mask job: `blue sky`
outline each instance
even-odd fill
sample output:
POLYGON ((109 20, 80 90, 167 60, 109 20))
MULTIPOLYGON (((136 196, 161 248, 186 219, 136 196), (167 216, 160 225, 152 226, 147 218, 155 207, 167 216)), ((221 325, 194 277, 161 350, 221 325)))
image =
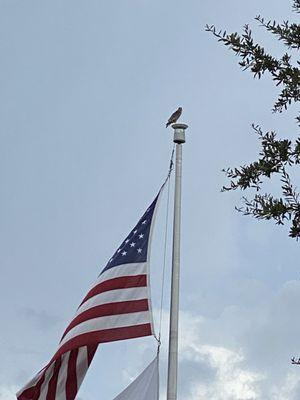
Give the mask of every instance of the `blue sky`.
MULTIPOLYGON (((251 132, 251 123, 258 123, 266 130, 276 130, 283 136, 296 137, 295 107, 281 116, 270 113, 277 93, 268 77, 258 81, 239 69, 236 58, 205 31, 205 24, 213 24, 228 31, 240 31, 246 22, 253 26, 254 35, 274 55, 281 55, 285 49, 253 21, 257 13, 274 20, 297 20, 298 16, 291 11, 292 2, 275 0, 243 2, 235 0, 219 2, 188 0, 184 2, 147 0, 99 1, 28 1, 0 0, 1 93, 0 98, 0 167, 1 185, 0 208, 1 216, 0 239, 2 326, 0 338, 0 400, 11 400, 15 391, 49 360, 55 350, 61 334, 89 286, 155 195, 166 174, 172 145, 171 131, 165 129, 165 121, 180 104, 184 110, 181 120, 189 125, 184 149, 182 235, 181 329, 180 354, 180 397, 192 399, 234 400, 297 399, 300 394, 300 373, 288 363, 291 355, 300 355, 299 338, 300 275, 298 261, 298 244, 287 237, 287 229, 243 217, 234 211, 234 205, 239 204, 241 193, 219 193, 226 180, 221 171, 223 167, 239 165, 254 160, 258 152, 258 141, 251 132)), ((79 394, 80 399, 111 399, 150 361, 155 352, 154 339, 149 338, 101 346, 79 394)), ((159 213, 153 246, 152 269, 153 303, 157 313, 163 253, 162 243, 166 198, 159 213)), ((166 355, 162 352, 162 392, 164 388, 166 355)), ((167 300, 166 302, 163 335, 167 333, 167 300)))

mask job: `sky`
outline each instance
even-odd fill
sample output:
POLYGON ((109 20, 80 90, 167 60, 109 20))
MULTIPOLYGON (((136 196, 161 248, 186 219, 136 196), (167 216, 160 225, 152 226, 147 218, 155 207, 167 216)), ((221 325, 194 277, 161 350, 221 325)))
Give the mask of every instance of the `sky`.
MULTIPOLYGON (((240 204, 241 193, 221 193, 220 188, 227 182, 221 168, 240 165, 256 159, 259 149, 257 139, 251 131, 251 123, 260 124, 264 130, 276 130, 281 137, 297 137, 296 107, 283 114, 272 114, 271 110, 278 91, 268 77, 257 80, 239 69, 237 58, 205 31, 206 23, 231 32, 240 31, 249 22, 256 38, 274 55, 281 56, 285 49, 253 21, 258 13, 268 19, 298 21, 291 1, 273 0, 244 2, 236 0, 223 1, 197 0, 175 1, 168 0, 78 1, 0 0, 0 177, 1 181, 0 212, 0 294, 2 319, 0 339, 0 400, 12 400, 16 391, 47 363, 54 353, 63 330, 88 289, 117 247, 153 199, 166 175, 173 143, 171 129, 165 129, 165 121, 178 106, 184 107, 181 121, 189 125, 183 150, 182 232, 179 364, 179 399, 198 400, 294 400, 300 397, 300 369, 290 364, 290 356, 300 356, 299 321, 300 293, 299 243, 289 238, 287 228, 245 217, 235 211, 234 206, 240 204)), ((78 395, 78 400, 112 400, 154 357, 156 350, 155 340, 151 337, 103 345, 99 350, 78 395)), ((154 312, 157 330, 159 313, 167 200, 165 195, 158 213, 152 246, 151 279, 154 312)), ((163 310, 161 367, 161 394, 165 392, 171 246, 169 230, 166 282, 163 310)))

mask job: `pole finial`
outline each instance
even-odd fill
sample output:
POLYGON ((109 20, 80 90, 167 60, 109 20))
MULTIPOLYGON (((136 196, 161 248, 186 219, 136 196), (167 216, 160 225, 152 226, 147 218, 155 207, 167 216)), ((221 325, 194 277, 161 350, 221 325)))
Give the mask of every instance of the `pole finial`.
POLYGON ((178 144, 186 143, 185 142, 185 131, 188 127, 189 126, 183 123, 176 123, 172 125, 172 127, 174 130, 174 137, 173 141, 178 144))

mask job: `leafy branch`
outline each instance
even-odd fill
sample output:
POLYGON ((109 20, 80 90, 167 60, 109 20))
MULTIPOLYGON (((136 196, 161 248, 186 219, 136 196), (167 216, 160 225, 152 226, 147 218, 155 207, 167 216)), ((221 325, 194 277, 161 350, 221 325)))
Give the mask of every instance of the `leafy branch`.
MULTIPOLYGON (((273 131, 264 133, 258 125, 252 125, 253 130, 258 136, 260 143, 260 150, 258 159, 252 163, 235 168, 228 168, 223 170, 229 180, 229 185, 223 186, 222 191, 255 189, 257 193, 250 199, 243 197, 243 206, 236 209, 246 215, 251 215, 258 219, 273 220, 280 226, 289 220, 290 226, 289 236, 300 239, 300 208, 299 193, 292 183, 286 168, 291 168, 300 164, 300 137, 295 140, 277 138, 277 134, 273 131), (281 197, 276 197, 269 193, 262 193, 262 185, 266 179, 272 179, 274 175, 280 175, 281 187, 281 197)), ((260 79, 266 72, 270 75, 276 87, 281 87, 272 111, 280 113, 294 103, 300 102, 300 61, 293 62, 291 53, 286 52, 281 57, 277 58, 265 51, 264 47, 255 41, 249 25, 245 25, 242 34, 234 33, 229 34, 225 31, 217 30, 214 25, 207 25, 205 30, 212 34, 221 43, 228 47, 234 54, 240 58, 239 65, 243 70, 249 70, 255 78, 260 79)), ((259 15, 255 19, 265 30, 275 36, 277 40, 281 41, 288 51, 300 50, 300 25, 296 23, 267 21, 259 15)), ((300 0, 293 0, 293 10, 300 14, 300 0)), ((296 119, 300 126, 300 116, 299 112, 296 119)))
MULTIPOLYGON (((266 52, 264 48, 254 41, 249 25, 245 25, 242 35, 235 33, 227 34, 227 31, 217 31, 214 25, 210 26, 206 25, 206 31, 210 32, 222 43, 234 52, 242 60, 238 63, 243 70, 250 70, 255 77, 261 78, 264 73, 269 72, 276 86, 282 86, 282 89, 273 108, 273 112, 281 112, 294 102, 300 101, 300 88, 299 86, 300 78, 299 61, 295 67, 291 62, 291 56, 285 53, 279 60, 266 52)), ((279 36, 285 43, 288 47, 292 47, 300 48, 300 25, 293 24, 289 25, 287 21, 281 26, 273 22, 265 23, 263 18, 259 16, 255 18, 263 26, 272 33, 279 36), (293 26, 293 31, 294 32, 288 27, 293 26), (281 31, 284 36, 280 36, 281 31)))

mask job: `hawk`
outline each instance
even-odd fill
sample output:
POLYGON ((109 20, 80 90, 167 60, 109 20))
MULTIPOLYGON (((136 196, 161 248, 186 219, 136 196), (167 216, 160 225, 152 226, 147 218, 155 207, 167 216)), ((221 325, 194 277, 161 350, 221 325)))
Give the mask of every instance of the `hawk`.
POLYGON ((166 125, 166 129, 170 124, 175 123, 176 123, 180 116, 181 116, 182 112, 182 107, 179 107, 170 117, 168 120, 167 124, 166 125))

